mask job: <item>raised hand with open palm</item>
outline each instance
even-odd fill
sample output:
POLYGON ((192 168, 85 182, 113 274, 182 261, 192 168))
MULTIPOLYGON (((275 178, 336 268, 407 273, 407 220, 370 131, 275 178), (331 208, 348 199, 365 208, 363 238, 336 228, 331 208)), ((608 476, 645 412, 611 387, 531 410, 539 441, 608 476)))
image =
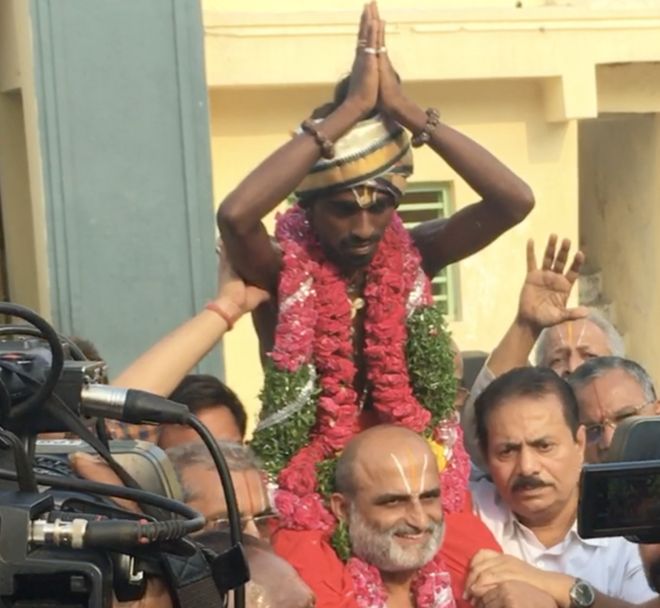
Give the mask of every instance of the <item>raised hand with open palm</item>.
POLYGON ((571 243, 570 239, 563 239, 557 251, 558 236, 552 233, 548 240, 540 269, 538 266, 534 246, 534 242, 531 238, 527 244, 527 274, 520 295, 518 317, 538 330, 555 325, 564 321, 579 319, 587 316, 588 310, 584 307, 567 308, 567 302, 585 258, 581 251, 577 251, 568 270, 564 272, 567 265, 571 243))

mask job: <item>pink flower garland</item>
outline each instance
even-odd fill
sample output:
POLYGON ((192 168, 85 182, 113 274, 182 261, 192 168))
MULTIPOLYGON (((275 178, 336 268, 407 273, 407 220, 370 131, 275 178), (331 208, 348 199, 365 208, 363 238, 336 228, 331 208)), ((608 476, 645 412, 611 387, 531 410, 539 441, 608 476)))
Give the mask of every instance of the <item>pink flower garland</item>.
MULTIPOLYGON (((280 309, 272 358, 278 368, 292 372, 309 363, 315 366, 321 391, 317 405, 317 418, 308 444, 300 450, 280 473, 275 501, 284 526, 291 529, 317 529, 331 535, 336 523, 317 491, 316 464, 324 459, 335 456, 359 430, 358 419, 360 412, 353 381, 357 372, 353 357, 351 310, 347 292, 347 283, 334 264, 327 262, 307 222, 304 210, 294 207, 278 218, 276 235, 283 252, 283 268, 279 288, 280 309)), ((421 433, 430 422, 431 415, 413 395, 406 359, 406 306, 420 269, 420 257, 399 217, 394 216, 368 269, 364 295, 366 302, 364 354, 374 407, 382 422, 401 425, 421 433)), ((413 584, 418 606, 448 608, 454 606, 447 570, 439 554, 421 570, 413 584)), ((352 557, 346 565, 352 575, 360 608, 385 608, 386 596, 378 569, 352 557)), ((461 506, 467 480, 463 462, 451 462, 448 468, 454 472, 442 487, 452 491, 452 511, 461 506)), ((430 282, 425 278, 420 305, 432 305, 430 282)), ((461 460, 465 454, 459 439, 453 452, 461 460)))

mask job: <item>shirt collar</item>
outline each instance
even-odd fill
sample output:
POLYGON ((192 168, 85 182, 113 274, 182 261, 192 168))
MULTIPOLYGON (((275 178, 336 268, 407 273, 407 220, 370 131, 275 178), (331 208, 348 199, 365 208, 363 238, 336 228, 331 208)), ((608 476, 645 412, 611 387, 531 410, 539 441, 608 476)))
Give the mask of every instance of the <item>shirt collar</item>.
MULTIPOLYGON (((517 520, 516 516, 504 502, 498 494, 496 500, 505 513, 505 518, 503 530, 505 537, 512 538, 518 534, 521 534, 538 540, 532 531, 517 520)), ((558 545, 564 544, 567 540, 576 541, 589 546, 600 547, 608 546, 611 542, 609 538, 582 538, 579 534, 577 528, 577 518, 576 518, 564 539, 558 545)))

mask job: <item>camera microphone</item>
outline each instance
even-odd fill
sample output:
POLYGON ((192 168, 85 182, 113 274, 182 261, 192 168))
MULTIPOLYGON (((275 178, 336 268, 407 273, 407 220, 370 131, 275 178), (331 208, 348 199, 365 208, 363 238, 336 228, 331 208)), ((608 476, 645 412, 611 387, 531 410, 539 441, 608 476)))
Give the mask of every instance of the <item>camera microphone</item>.
POLYGON ((130 389, 99 384, 88 384, 81 389, 81 413, 88 416, 109 418, 135 424, 143 424, 148 423, 157 424, 161 423, 188 424, 190 415, 188 407, 145 391, 130 389))

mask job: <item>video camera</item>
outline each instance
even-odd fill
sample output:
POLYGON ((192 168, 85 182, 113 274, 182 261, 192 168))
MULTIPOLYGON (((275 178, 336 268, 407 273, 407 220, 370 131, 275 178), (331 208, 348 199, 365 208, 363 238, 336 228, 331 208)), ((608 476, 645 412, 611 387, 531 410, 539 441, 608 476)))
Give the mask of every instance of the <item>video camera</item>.
POLYGON ((200 608, 222 606, 231 589, 236 607, 244 607, 244 587, 250 575, 243 550, 240 520, 229 470, 215 441, 206 427, 182 405, 145 392, 122 389, 101 384, 107 376, 103 362, 88 362, 74 344, 62 337, 43 319, 27 308, 0 302, 0 314, 18 317, 32 325, 0 325, 0 606, 28 608, 67 607, 110 608, 114 596, 120 601, 139 600, 144 594, 148 575, 160 576, 169 587, 175 608, 200 608), (231 548, 221 555, 195 542, 189 535, 204 528, 204 516, 179 501, 182 494, 172 467, 163 451, 146 442, 107 441, 104 417, 132 423, 183 423, 195 429, 209 450, 217 468, 228 505, 231 548), (115 486, 76 478, 70 467, 68 456, 73 451, 98 452, 125 486, 115 486), (75 433, 82 441, 69 439, 38 441, 37 434, 46 432, 75 433), (119 507, 109 497, 123 498, 136 502, 142 511, 138 513, 119 507))
POLYGON ((578 531, 581 537, 588 538, 622 536, 635 543, 660 543, 660 416, 636 416, 625 419, 617 427, 609 450, 607 463, 584 465, 581 477, 580 499, 578 511, 578 531))

